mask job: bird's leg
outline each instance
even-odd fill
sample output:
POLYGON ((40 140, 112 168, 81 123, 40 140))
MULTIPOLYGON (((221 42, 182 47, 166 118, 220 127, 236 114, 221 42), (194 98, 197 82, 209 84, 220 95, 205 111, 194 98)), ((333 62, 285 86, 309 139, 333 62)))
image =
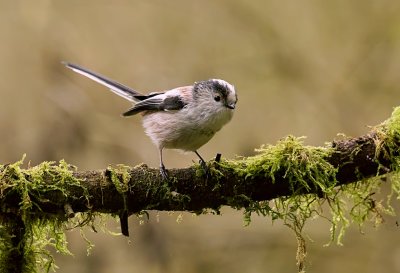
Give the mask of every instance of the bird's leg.
POLYGON ((201 166, 203 169, 205 173, 207 178, 209 178, 210 172, 208 167, 205 161, 200 155, 197 151, 194 151, 197 156, 199 157, 200 161, 199 161, 201 166))
POLYGON ((159 151, 160 165, 160 173, 164 181, 165 180, 169 180, 167 171, 163 163, 162 152, 162 147, 159 151))
POLYGON ((163 180, 167 180, 169 179, 167 171, 164 165, 162 163, 160 166, 160 173, 163 179, 163 180))

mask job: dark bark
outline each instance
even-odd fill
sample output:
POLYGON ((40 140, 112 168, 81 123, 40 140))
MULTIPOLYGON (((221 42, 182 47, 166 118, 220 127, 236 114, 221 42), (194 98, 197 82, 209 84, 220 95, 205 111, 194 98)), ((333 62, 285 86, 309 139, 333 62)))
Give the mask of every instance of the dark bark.
POLYGON ((1 269, 2 272, 13 273, 20 273, 24 272, 26 263, 26 258, 29 259, 29 253, 25 253, 25 240, 24 236, 26 231, 25 228, 25 224, 22 219, 14 214, 2 214, 2 222, 11 233, 5 239, 4 237, 1 239, 7 241, 9 248, 7 252, 2 254, 6 261, 2 262, 1 269))

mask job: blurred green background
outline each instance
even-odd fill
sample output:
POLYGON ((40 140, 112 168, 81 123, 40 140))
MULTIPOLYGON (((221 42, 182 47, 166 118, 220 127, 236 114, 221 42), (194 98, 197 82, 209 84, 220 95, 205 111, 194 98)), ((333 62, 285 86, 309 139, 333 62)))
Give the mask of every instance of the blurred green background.
MULTIPOLYGON (((283 1, 274 0, 186 1, 106 1, 53 0, 13 1, 0 0, 0 163, 16 162, 25 152, 32 165, 47 160, 65 160, 83 170, 105 168, 109 164, 120 163, 134 165, 144 162, 153 167, 158 167, 157 150, 143 132, 139 116, 127 119, 118 116, 131 105, 101 86, 65 68, 59 63, 64 60, 80 64, 144 92, 156 91, 189 84, 201 79, 222 78, 234 84, 240 97, 234 119, 206 145, 199 152, 209 160, 218 152, 229 158, 239 155, 251 155, 262 143, 272 143, 289 134, 308 136, 307 144, 320 145, 337 137, 337 132, 356 137, 369 131, 368 125, 374 125, 389 117, 393 107, 400 104, 400 2, 391 0, 283 1)), ((90 256, 86 256, 86 244, 77 231, 68 232, 70 247, 75 257, 56 257, 60 272, 172 272, 176 273, 231 272, 296 272, 295 258, 296 242, 295 235, 278 221, 272 225, 269 219, 254 217, 250 227, 243 227, 241 212, 225 208, 222 216, 182 214, 183 219, 178 225, 179 214, 151 213, 150 220, 141 225, 140 220, 133 215, 130 220, 131 239, 101 233, 87 233, 96 246, 90 256)), ((387 218, 386 222, 378 231, 367 227, 365 235, 353 227, 346 235, 343 246, 322 247, 329 239, 328 221, 314 220, 307 224, 306 233, 313 241, 308 242, 308 272, 400 272, 400 241, 396 218, 387 218)), ((196 156, 167 150, 165 157, 166 167, 186 167, 196 160, 196 156)), ((110 220, 110 228, 118 232, 118 224, 110 220)))

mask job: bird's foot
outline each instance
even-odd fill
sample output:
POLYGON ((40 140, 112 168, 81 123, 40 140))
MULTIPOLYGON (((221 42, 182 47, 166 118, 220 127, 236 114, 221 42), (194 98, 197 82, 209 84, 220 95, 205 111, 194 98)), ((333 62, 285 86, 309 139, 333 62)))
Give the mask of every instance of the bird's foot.
POLYGON ((210 169, 207 165, 207 163, 203 160, 199 160, 199 163, 203 170, 205 174, 206 180, 209 180, 211 177, 211 173, 210 169))
POLYGON ((199 163, 202 168, 204 172, 206 177, 206 181, 208 181, 211 177, 211 173, 209 167, 208 167, 206 162, 205 161, 200 155, 197 151, 194 151, 194 153, 198 156, 199 160, 200 158, 199 163))
POLYGON ((164 165, 161 165, 160 168, 160 172, 161 176, 164 181, 168 181, 169 179, 168 173, 164 165))

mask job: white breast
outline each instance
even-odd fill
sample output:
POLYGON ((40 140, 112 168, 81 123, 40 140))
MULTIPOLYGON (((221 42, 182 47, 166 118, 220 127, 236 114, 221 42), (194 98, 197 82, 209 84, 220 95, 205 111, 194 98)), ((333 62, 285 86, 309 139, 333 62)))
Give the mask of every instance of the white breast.
POLYGON ((212 104, 198 105, 198 107, 191 107, 190 105, 179 111, 171 111, 157 112, 146 114, 143 118, 143 125, 147 134, 152 140, 156 146, 160 148, 179 149, 186 151, 194 151, 198 149, 210 140, 214 135, 218 131, 233 117, 233 111, 224 107, 212 108, 216 106, 212 104))

